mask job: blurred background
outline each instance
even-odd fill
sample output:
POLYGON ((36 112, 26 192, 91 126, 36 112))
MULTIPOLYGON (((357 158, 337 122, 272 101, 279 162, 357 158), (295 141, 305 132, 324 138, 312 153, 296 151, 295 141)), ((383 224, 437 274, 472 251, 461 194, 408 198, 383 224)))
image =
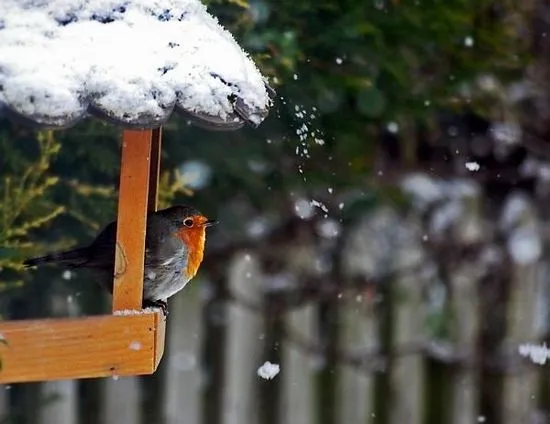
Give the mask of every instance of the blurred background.
MULTIPOLYGON (((175 115, 164 128, 161 206, 187 203, 222 222, 209 233, 206 257, 198 278, 170 301, 165 356, 154 376, 0 386, 0 423, 5 424, 150 424, 331 424, 550 423, 550 379, 544 342, 550 335, 550 267, 548 218, 550 205, 550 5, 545 0, 220 0, 207 2, 210 10, 253 57, 278 93, 269 119, 258 128, 218 134, 193 127, 175 115), (267 361, 280 366, 280 372, 271 379, 262 379, 257 370, 267 361)), ((37 132, 0 120, 0 312, 2 319, 99 314, 110 310, 110 299, 95 285, 93 275, 50 267, 27 271, 20 265, 26 257, 91 241, 99 229, 116 217, 121 130, 92 118, 66 131, 37 132)))

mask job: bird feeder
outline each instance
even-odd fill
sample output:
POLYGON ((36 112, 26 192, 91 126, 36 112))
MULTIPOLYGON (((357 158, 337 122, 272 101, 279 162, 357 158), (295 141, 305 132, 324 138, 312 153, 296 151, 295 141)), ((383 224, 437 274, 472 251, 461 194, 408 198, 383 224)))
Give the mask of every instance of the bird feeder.
POLYGON ((5 0, 0 3, 0 113, 19 123, 37 128, 64 129, 92 115, 123 128, 112 314, 86 317, 11 321, 0 321, 0 334, 6 343, 0 343, 0 383, 150 374, 155 371, 163 355, 166 319, 159 310, 141 310, 143 283, 146 218, 148 212, 156 211, 161 145, 161 128, 173 111, 184 114, 194 123, 209 129, 235 130, 247 123, 257 127, 265 118, 270 105, 269 89, 257 68, 228 32, 223 29, 198 0, 171 0, 169 10, 149 0, 114 0, 109 2, 90 0, 38 1, 5 0))

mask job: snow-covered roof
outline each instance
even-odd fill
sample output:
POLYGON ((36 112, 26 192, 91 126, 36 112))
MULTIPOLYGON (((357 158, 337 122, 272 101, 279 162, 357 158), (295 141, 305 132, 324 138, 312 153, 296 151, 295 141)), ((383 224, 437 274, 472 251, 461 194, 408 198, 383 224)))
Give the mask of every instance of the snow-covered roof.
POLYGON ((240 128, 245 122, 257 126, 267 115, 271 102, 267 82, 249 57, 199 0, 0 0, 0 112, 41 127, 68 127, 90 113, 126 127, 148 128, 157 127, 167 120, 174 108, 184 112, 196 123, 223 129, 240 128))

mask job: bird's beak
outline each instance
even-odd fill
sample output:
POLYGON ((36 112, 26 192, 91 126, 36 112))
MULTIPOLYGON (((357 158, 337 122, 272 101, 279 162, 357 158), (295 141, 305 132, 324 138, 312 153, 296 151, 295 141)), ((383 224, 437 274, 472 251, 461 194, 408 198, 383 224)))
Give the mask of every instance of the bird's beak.
POLYGON ((210 220, 206 220, 203 225, 206 227, 210 227, 211 226, 216 225, 220 222, 216 220, 214 220, 208 219, 210 220))

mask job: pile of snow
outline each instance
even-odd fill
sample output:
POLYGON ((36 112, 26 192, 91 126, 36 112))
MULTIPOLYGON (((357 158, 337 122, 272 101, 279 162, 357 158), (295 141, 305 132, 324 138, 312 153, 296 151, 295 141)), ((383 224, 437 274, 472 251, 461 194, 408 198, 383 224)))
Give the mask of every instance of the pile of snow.
POLYGON ((246 122, 255 126, 262 122, 271 103, 265 79, 229 33, 207 11, 205 6, 198 0, 2 0, 0 4, 0 111, 40 126, 65 128, 90 113, 129 127, 156 127, 167 120, 174 107, 187 113, 192 120, 209 127, 228 129, 238 128, 246 122))

